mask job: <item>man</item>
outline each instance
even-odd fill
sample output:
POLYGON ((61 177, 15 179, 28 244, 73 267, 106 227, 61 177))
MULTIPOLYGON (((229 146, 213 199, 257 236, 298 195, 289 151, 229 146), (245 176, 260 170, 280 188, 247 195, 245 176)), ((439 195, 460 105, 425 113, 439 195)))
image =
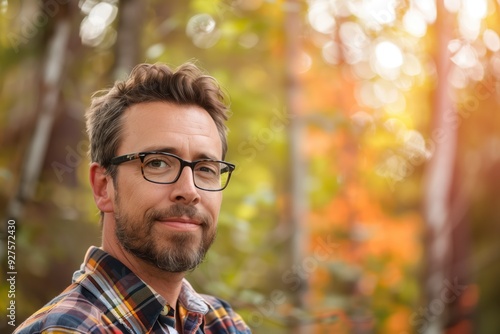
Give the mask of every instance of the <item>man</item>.
POLYGON ((90 139, 90 181, 96 205, 101 211, 102 233, 102 246, 89 248, 80 270, 74 274, 73 282, 67 289, 28 319, 17 329, 16 333, 250 333, 249 328, 227 303, 215 297, 197 294, 183 276, 198 266, 214 239, 223 190, 228 184, 234 165, 223 161, 227 150, 226 125, 228 107, 224 102, 224 95, 215 79, 202 73, 194 64, 186 63, 174 71, 163 64, 142 64, 136 67, 125 81, 115 83, 113 88, 95 95, 87 115, 87 129, 90 139))

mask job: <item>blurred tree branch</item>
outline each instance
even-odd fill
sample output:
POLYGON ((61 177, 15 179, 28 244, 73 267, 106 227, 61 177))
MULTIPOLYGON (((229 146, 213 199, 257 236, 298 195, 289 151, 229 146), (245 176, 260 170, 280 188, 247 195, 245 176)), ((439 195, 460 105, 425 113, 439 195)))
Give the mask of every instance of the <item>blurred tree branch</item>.
POLYGON ((114 79, 119 79, 128 73, 135 65, 141 61, 142 46, 141 43, 142 29, 144 21, 145 5, 143 1, 137 0, 123 0, 119 2, 117 36, 117 40, 115 46, 115 63, 112 71, 114 79))
MULTIPOLYGON (((24 203, 30 200, 34 195, 48 147, 47 147, 56 115, 61 89, 61 80, 66 63, 68 59, 67 54, 67 49, 71 34, 71 13, 73 12, 69 7, 72 5, 60 5, 63 6, 56 16, 54 25, 45 50, 45 55, 43 63, 43 74, 41 79, 40 90, 40 99, 38 117, 34 133, 32 138, 22 167, 19 185, 7 208, 7 216, 10 218, 18 218, 22 215, 24 203)), ((49 1, 43 1, 42 6, 49 6, 49 1)), ((40 10, 45 10, 41 6, 40 10)))

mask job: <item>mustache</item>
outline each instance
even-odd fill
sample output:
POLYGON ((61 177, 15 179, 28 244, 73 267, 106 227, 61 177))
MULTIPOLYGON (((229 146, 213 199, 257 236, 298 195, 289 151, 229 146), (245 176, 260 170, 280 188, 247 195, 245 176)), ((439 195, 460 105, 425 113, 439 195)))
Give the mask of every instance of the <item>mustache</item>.
POLYGON ((182 217, 186 217, 199 221, 203 225, 207 226, 211 224, 211 220, 209 216, 201 213, 199 211, 196 207, 188 205, 178 204, 173 204, 168 208, 160 210, 156 209, 151 210, 147 212, 146 217, 147 221, 151 223, 158 220, 164 220, 170 218, 182 217))

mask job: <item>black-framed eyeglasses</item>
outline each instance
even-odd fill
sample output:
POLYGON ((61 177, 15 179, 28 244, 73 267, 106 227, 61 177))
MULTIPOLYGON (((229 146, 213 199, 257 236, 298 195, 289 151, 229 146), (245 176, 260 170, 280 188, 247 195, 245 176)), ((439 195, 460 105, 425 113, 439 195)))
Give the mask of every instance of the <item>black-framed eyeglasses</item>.
POLYGON ((171 153, 154 151, 142 152, 129 154, 115 157, 111 159, 111 165, 119 165, 125 162, 137 159, 141 159, 141 169, 144 179, 152 183, 165 184, 171 184, 176 182, 179 178, 185 166, 191 167, 194 183, 197 188, 208 191, 220 191, 226 188, 229 182, 232 173, 235 169, 235 165, 224 161, 205 159, 197 160, 190 162, 183 159, 171 153))

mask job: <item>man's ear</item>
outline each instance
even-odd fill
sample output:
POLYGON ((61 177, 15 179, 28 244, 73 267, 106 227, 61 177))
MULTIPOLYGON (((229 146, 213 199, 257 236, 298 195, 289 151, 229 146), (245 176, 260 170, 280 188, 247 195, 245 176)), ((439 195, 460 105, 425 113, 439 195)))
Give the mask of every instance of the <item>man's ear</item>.
POLYGON ((113 204, 114 188, 113 182, 110 176, 106 174, 106 170, 101 166, 95 162, 90 165, 90 182, 93 192, 94 199, 97 206, 101 212, 113 212, 114 210, 113 204))

